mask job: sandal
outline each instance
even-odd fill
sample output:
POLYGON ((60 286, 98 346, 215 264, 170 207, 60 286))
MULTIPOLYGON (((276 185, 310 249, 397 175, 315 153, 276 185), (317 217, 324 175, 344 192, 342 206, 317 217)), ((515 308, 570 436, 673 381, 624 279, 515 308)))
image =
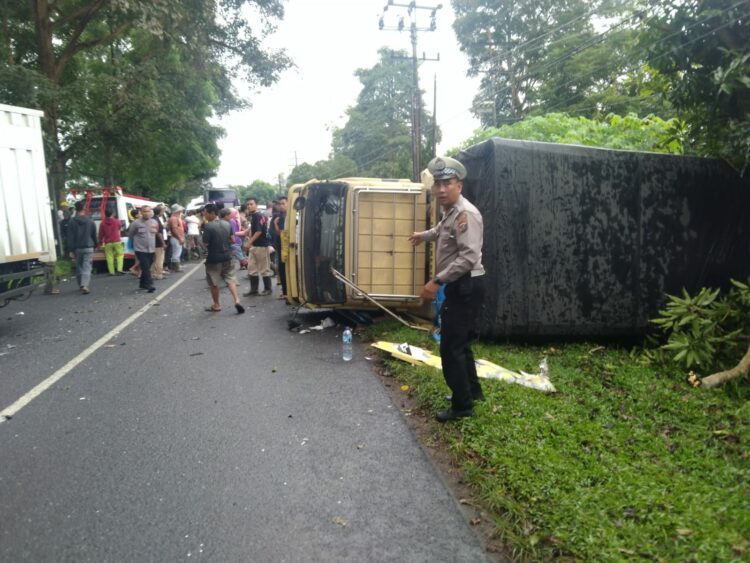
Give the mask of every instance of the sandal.
POLYGON ((217 309, 216 309, 212 307, 208 307, 210 308, 205 308, 205 311, 208 312, 217 312, 221 311, 221 308, 217 309))

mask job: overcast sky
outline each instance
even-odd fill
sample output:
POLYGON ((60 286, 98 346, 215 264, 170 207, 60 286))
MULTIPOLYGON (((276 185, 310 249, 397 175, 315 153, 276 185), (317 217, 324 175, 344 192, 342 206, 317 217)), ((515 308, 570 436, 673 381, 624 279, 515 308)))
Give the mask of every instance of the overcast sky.
MULTIPOLYGON (((279 174, 287 175, 297 162, 313 162, 329 158, 332 128, 345 125, 345 110, 356 103, 361 84, 354 75, 355 69, 372 67, 378 60, 378 50, 385 46, 412 52, 409 32, 379 31, 377 22, 388 0, 286 0, 285 16, 276 33, 265 41, 270 46, 285 48, 297 67, 285 72, 277 84, 251 95, 253 109, 229 114, 219 122, 227 134, 219 143, 222 154, 218 174, 212 181, 215 186, 234 184, 246 185, 257 179, 277 184, 279 174)), ((420 70, 420 87, 425 93, 423 104, 433 113, 433 78, 437 76, 438 91, 437 116, 444 137, 438 151, 453 147, 468 137, 479 125, 469 111, 479 80, 466 78, 467 58, 460 50, 452 27, 453 13, 448 0, 442 0, 443 8, 437 12, 437 31, 418 33, 418 52, 430 58, 440 57, 440 62, 422 62, 420 70)), ((408 29, 408 17, 405 9, 390 8, 385 17, 386 25, 397 25, 397 14, 405 15, 408 29)), ((429 11, 418 10, 419 27, 429 27, 429 11)), ((440 2, 422 3, 435 7, 440 2)), ((242 84, 237 86, 245 94, 242 84)), ((407 5, 407 0, 397 1, 407 5)))

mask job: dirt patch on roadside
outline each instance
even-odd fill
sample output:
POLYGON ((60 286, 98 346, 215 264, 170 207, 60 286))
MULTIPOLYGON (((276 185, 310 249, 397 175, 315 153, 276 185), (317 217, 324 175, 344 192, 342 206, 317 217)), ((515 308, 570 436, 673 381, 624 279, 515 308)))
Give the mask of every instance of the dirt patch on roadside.
POLYGON ((424 451, 435 466, 442 480, 453 495, 468 523, 484 544, 489 561, 507 563, 513 560, 509 555, 503 544, 494 536, 495 528, 490 516, 483 510, 480 502, 476 499, 473 488, 463 480, 460 470, 453 461, 445 445, 435 439, 433 413, 428 413, 418 407, 413 396, 400 390, 401 384, 390 372, 389 368, 382 362, 382 358, 373 350, 373 370, 390 396, 393 402, 401 411, 408 425, 415 434, 424 451))

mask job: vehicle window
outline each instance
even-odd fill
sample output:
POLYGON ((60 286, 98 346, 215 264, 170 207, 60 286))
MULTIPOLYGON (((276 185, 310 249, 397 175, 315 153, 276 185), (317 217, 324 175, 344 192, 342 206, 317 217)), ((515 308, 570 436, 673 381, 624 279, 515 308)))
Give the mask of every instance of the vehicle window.
MULTIPOLYGON (((92 220, 97 221, 101 221, 103 217, 102 209, 101 208, 103 199, 100 195, 96 197, 92 197, 89 207, 89 215, 92 220)), ((112 209, 114 213, 113 217, 118 217, 116 201, 114 198, 110 197, 107 201, 107 208, 112 209)))
POLYGON ((308 295, 308 300, 316 304, 326 304, 343 303, 345 299, 345 289, 343 284, 334 278, 330 272, 331 268, 344 272, 344 216, 346 188, 346 184, 319 184, 310 189, 304 211, 304 236, 306 241, 304 256, 304 272, 305 284, 308 295))

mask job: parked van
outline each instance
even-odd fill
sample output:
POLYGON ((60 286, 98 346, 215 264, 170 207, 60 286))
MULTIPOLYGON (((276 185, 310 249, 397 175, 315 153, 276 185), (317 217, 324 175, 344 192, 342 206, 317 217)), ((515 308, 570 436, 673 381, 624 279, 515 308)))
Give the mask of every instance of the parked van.
POLYGON ((428 229, 430 187, 406 180, 388 180, 369 178, 348 178, 334 181, 313 181, 290 187, 284 239, 288 239, 287 278, 288 301, 313 308, 375 309, 364 293, 387 307, 404 310, 417 310, 423 306, 420 293, 429 276, 431 266, 428 253, 428 245, 412 246, 408 239, 411 233, 428 229), (348 285, 335 275, 334 270, 352 283, 348 285))

